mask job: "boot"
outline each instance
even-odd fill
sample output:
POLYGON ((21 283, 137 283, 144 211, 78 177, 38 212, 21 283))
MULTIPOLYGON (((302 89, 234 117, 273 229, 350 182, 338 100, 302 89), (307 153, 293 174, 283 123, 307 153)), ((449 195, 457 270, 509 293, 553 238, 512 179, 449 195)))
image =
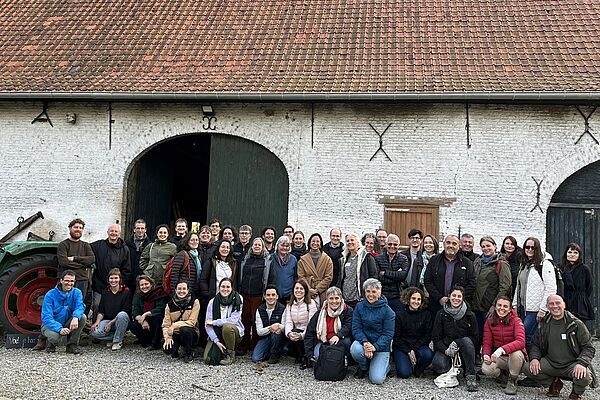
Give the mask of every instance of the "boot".
POLYGON ((545 394, 549 397, 558 397, 560 396, 560 392, 563 386, 563 382, 558 378, 554 378, 554 379, 548 390, 549 391, 545 394))
POLYGON ((233 364, 235 361, 235 353, 232 354, 232 353, 228 351, 221 360, 220 363, 220 365, 225 365, 225 366, 233 364))
POLYGON ((506 386, 504 390, 504 393, 508 395, 516 395, 517 391, 516 383, 517 377, 510 376, 507 382, 506 386))
POLYGON ((42 336, 43 337, 39 337, 37 342, 35 346, 31 349, 34 351, 41 351, 46 349, 47 345, 47 338, 42 336))
POLYGON ((495 382, 499 384, 503 387, 505 387, 507 383, 508 379, 508 372, 504 370, 500 370, 500 374, 496 379, 495 377, 495 382))
POLYGON ((475 392, 478 391, 478 387, 476 375, 467 375, 466 378, 466 385, 467 391, 471 392, 475 392))

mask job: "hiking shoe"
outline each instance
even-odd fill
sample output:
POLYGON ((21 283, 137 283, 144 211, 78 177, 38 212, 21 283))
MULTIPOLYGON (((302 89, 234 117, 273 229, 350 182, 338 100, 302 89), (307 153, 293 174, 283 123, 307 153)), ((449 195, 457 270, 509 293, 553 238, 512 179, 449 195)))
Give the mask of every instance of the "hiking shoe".
POLYGON ((561 390, 563 386, 563 382, 558 378, 554 378, 554 379, 548 390, 549 391, 545 394, 549 397, 559 397, 560 393, 561 390))
POLYGON ((225 366, 233 364, 235 361, 235 356, 232 356, 228 351, 226 354, 221 360, 219 364, 225 366))
POLYGON ((56 345, 51 343, 47 343, 47 346, 45 348, 45 352, 52 353, 56 352, 56 345))
POLYGON ((186 354, 185 356, 184 354, 183 361, 184 363, 188 363, 192 362, 193 358, 194 357, 190 354, 186 354))
POLYGON ((517 395, 516 378, 509 378, 506 384, 506 386, 504 390, 504 393, 508 395, 517 395))
POLYGON ((76 344, 68 344, 66 347, 66 353, 75 354, 79 354, 82 352, 76 344))
POLYGON ((118 343, 113 343, 111 348, 113 352, 114 351, 118 351, 122 349, 122 342, 116 342, 118 343))
POLYGON ((48 343, 47 342, 47 338, 43 337, 45 338, 38 338, 38 340, 36 344, 32 349, 34 351, 41 351, 46 349, 48 343))
POLYGON ((467 391, 471 392, 475 392, 478 391, 478 387, 476 375, 467 375, 466 378, 466 387, 467 391))
POLYGON ((500 374, 496 379, 495 377, 495 382, 499 384, 503 387, 505 387, 508 381, 509 375, 508 377, 508 372, 504 370, 502 370, 501 369, 500 374))

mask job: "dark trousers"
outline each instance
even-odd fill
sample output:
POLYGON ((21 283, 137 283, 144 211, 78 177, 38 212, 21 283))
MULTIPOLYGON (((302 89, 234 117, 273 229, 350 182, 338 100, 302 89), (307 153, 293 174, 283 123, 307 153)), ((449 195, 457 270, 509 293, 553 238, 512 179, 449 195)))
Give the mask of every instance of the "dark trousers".
MULTIPOLYGON (((475 347, 471 339, 466 337, 453 340, 458 344, 460 349, 459 352, 464 370, 466 375, 476 375, 475 362, 475 347)), ((452 359, 441 352, 437 351, 434 355, 432 362, 432 367, 433 371, 439 374, 447 372, 452 365, 452 359)))
MULTIPOLYGON (((413 371, 413 367, 408 354, 399 350, 394 351, 394 356, 396 368, 396 373, 398 377, 406 379, 411 377, 413 371)), ((422 373, 431 364, 433 357, 433 351, 427 346, 423 345, 416 350, 415 354, 417 362, 414 368, 415 373, 422 373)))
POLYGON ((151 316, 146 318, 146 320, 151 328, 147 330, 142 328, 142 326, 135 319, 130 325, 130 330, 137 338, 142 346, 146 346, 151 345, 154 347, 160 347, 162 339, 162 317, 153 317, 151 316))
POLYGON ((262 295, 254 296, 241 293, 244 299, 241 319, 242 317, 242 322, 245 328, 243 336, 239 346, 239 350, 246 351, 255 347, 259 338, 256 332, 256 328, 255 324, 256 318, 256 312, 262 301, 262 295))
POLYGON ((192 355, 193 349, 195 345, 198 340, 198 335, 194 329, 190 327, 181 327, 178 332, 173 333, 173 346, 169 349, 165 349, 164 352, 168 354, 179 354, 179 349, 181 346, 184 355, 192 355))

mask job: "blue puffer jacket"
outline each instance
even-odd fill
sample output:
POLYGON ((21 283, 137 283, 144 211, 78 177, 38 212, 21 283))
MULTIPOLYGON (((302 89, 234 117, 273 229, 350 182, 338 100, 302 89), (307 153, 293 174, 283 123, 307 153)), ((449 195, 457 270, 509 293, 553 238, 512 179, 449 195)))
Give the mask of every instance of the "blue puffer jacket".
POLYGON ((394 335, 395 323, 395 314, 389 306, 385 296, 381 296, 379 300, 371 304, 365 299, 361 301, 357 304, 353 314, 352 327, 352 333, 354 338, 360 343, 369 342, 374 345, 377 351, 391 351, 391 342, 394 335))
POLYGON ((74 288, 67 292, 62 291, 60 281, 56 287, 47 292, 44 298, 42 309, 42 326, 45 326, 57 333, 64 327, 66 322, 72 317, 79 318, 83 315, 85 307, 83 300, 82 292, 78 288, 74 288))

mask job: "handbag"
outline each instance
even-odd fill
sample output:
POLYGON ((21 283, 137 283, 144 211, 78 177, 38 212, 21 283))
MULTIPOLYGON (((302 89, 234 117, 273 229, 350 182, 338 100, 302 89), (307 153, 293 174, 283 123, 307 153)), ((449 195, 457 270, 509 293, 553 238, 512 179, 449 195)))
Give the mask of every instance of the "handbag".
POLYGON ((440 375, 436 378, 434 380, 435 385, 439 388, 450 388, 455 387, 459 385, 458 378, 459 372, 460 374, 461 360, 458 353, 454 355, 451 368, 445 373, 440 375))

